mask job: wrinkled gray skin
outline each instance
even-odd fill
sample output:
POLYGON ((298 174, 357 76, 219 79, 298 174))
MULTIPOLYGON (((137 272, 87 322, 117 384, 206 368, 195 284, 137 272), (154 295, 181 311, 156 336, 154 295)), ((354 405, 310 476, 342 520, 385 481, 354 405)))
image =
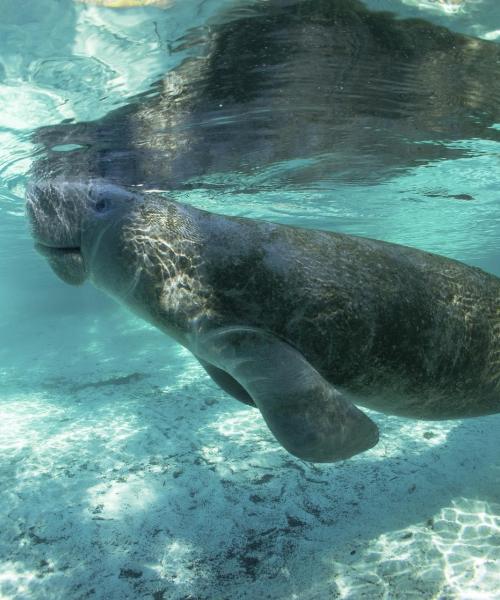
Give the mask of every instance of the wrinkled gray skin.
POLYGON ((88 279, 189 349, 221 388, 239 400, 258 407, 274 436, 289 452, 305 460, 323 462, 341 460, 373 447, 378 442, 378 428, 355 404, 388 413, 424 419, 460 418, 500 412, 500 280, 492 275, 444 257, 393 244, 329 232, 302 229, 253 220, 212 214, 150 194, 144 196, 101 181, 86 183, 56 181, 33 184, 27 195, 27 208, 38 250, 45 255, 55 272, 67 283, 80 284, 88 279))

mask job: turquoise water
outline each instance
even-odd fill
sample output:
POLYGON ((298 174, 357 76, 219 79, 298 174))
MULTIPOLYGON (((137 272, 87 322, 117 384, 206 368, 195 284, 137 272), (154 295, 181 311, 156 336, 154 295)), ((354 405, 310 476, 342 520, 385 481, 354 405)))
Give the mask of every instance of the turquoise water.
POLYGON ((329 466, 312 466, 290 457, 275 442, 256 412, 230 399, 217 389, 187 352, 89 286, 74 289, 60 282, 34 250, 24 215, 24 189, 30 174, 93 174, 169 192, 172 197, 214 211, 368 236, 406 244, 452 257, 500 275, 500 215, 498 189, 500 145, 500 48, 500 6, 496 1, 370 0, 367 9, 393 11, 402 27, 387 34, 383 19, 375 41, 345 17, 331 32, 323 17, 308 22, 308 3, 301 3, 301 22, 267 45, 289 16, 291 3, 246 3, 218 0, 171 2, 159 8, 109 9, 65 1, 0 1, 0 490, 0 598, 308 599, 339 598, 499 598, 500 592, 500 463, 497 416, 466 421, 420 422, 371 413, 384 434, 375 449, 348 461, 329 466), (460 33, 472 36, 462 61, 453 60, 460 33), (445 26, 454 34, 437 50, 438 26, 445 26), (153 126, 142 127, 136 114, 153 115, 153 126), (426 21, 420 28, 401 20, 412 16, 426 21), (166 85, 159 97, 156 82, 164 76, 166 85))

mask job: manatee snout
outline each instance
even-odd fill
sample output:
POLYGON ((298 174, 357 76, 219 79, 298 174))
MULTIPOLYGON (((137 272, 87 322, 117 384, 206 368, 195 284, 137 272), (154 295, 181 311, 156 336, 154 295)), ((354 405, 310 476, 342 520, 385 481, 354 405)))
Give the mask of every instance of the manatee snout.
POLYGON ((71 185, 66 182, 52 182, 36 181, 30 183, 26 192, 26 206, 27 214, 31 224, 33 236, 37 244, 54 248, 81 248, 81 237, 82 215, 86 208, 87 201, 84 193, 80 186, 71 185))
POLYGON ((96 254, 96 244, 103 238, 103 233, 112 229, 138 200, 138 196, 131 192, 102 180, 93 180, 85 182, 70 180, 57 179, 32 181, 26 189, 26 209, 37 251, 46 257, 53 270, 64 282, 76 285, 83 283, 90 274, 91 262, 96 254))
POLYGON ((31 226, 36 250, 45 257, 56 274, 65 282, 74 285, 79 285, 87 279, 87 269, 81 252, 82 238, 82 218, 86 208, 86 201, 82 190, 63 182, 52 182, 37 181, 29 183, 26 193, 26 210, 31 226))

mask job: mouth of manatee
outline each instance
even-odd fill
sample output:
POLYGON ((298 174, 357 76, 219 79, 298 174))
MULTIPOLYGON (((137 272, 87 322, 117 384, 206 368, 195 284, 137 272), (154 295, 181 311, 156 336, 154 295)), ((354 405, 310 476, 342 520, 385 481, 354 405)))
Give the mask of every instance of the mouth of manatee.
POLYGON ((35 248, 41 255, 45 257, 56 274, 66 283, 72 285, 82 285, 87 278, 87 270, 80 247, 76 246, 53 246, 44 242, 36 241, 35 248))
POLYGON ((80 247, 75 246, 65 247, 57 246, 53 246, 47 243, 37 242, 35 244, 35 248, 39 253, 48 258, 53 257, 61 257, 69 255, 81 255, 81 251, 80 247))

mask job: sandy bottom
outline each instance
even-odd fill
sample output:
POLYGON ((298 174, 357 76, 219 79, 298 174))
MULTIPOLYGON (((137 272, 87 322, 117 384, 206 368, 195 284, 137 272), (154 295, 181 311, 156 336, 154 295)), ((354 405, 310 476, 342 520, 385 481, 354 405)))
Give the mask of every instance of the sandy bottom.
POLYGON ((5 599, 117 599, 192 600, 376 598, 401 599, 500 598, 500 416, 457 422, 423 423, 370 413, 383 431, 378 447, 352 460, 329 466, 312 466, 290 456, 275 443, 257 412, 231 399, 215 387, 188 353, 118 309, 102 317, 63 315, 36 324, 18 322, 15 336, 0 352, 0 598, 5 599))

